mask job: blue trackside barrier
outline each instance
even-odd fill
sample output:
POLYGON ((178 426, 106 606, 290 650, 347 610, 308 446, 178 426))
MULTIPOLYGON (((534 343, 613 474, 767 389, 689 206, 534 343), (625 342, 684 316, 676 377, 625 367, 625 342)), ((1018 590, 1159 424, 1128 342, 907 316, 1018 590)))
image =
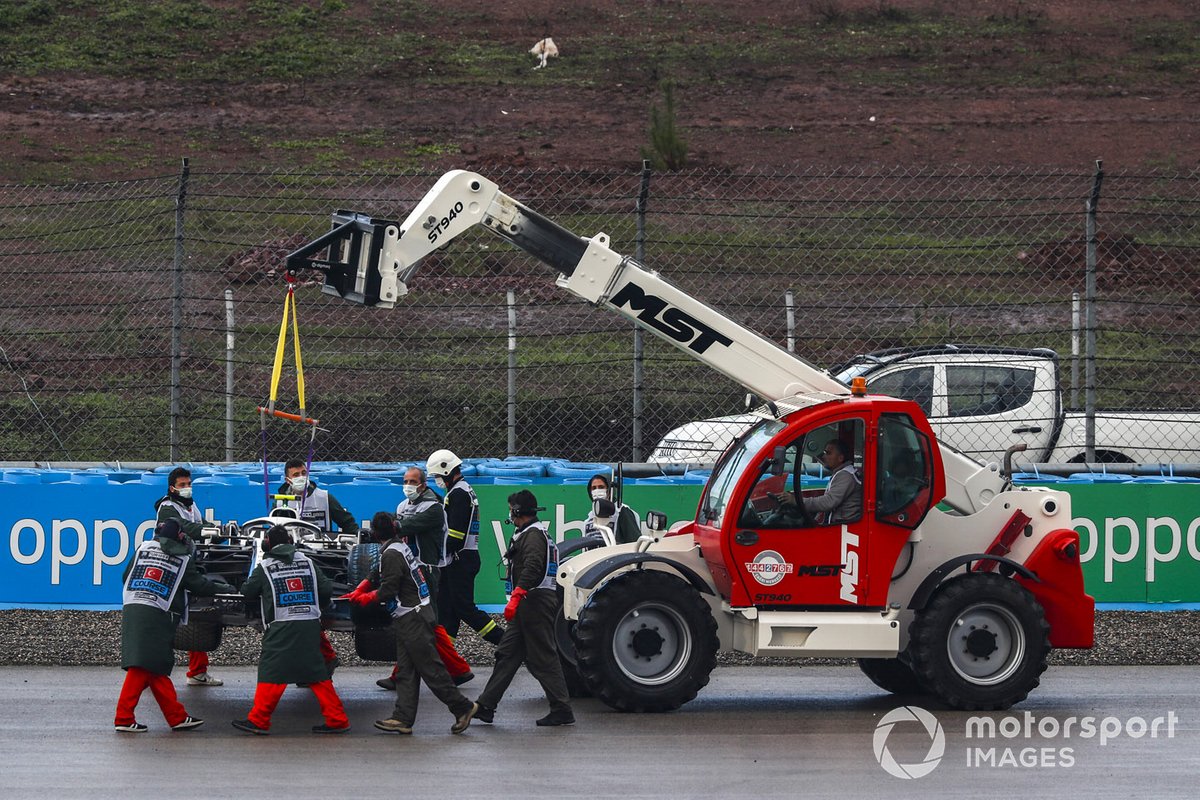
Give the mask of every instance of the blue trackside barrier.
POLYGON ((545 477, 545 465, 514 465, 502 464, 498 465, 492 464, 479 464, 477 468, 477 474, 483 476, 514 478, 520 477, 524 478, 545 477))
MULTIPOLYGON (((120 607, 120 574, 133 549, 154 530, 154 502, 166 493, 167 474, 176 465, 145 465, 145 471, 125 465, 64 465, 38 469, 24 465, 0 466, 0 545, 9 548, 0 562, 0 607, 70 607, 98 609, 120 607)), ((1200 474, 1174 475, 1169 467, 1137 465, 1077 465, 1037 465, 1014 475, 1014 482, 1060 488, 1073 496, 1071 526, 1080 531, 1086 585, 1102 607, 1134 604, 1162 611, 1200 605, 1200 474)), ((521 487, 531 488, 548 510, 544 517, 560 538, 578 535, 591 504, 582 488, 594 473, 612 473, 614 465, 522 457, 510 459, 470 459, 463 468, 478 489, 484 515, 480 541, 494 562, 506 537, 504 498, 521 487)), ((377 510, 393 510, 403 497, 399 486, 405 469, 419 460, 373 464, 358 462, 315 462, 311 467, 318 484, 331 489, 362 524, 377 510)), ((246 521, 266 513, 261 463, 180 465, 192 470, 200 512, 213 522, 246 521)), ((676 465, 631 464, 626 471, 624 500, 640 513, 653 509, 665 511, 672 522, 692 518, 709 471, 676 465)), ((497 583, 481 575, 478 590, 485 604, 504 600, 497 583)), ((821 491, 829 477, 816 469, 801 476, 801 490, 821 491)), ((282 461, 268 464, 268 486, 272 491, 283 483, 282 461)))
POLYGON ((110 485, 110 481, 109 476, 97 473, 77 472, 70 476, 69 482, 78 484, 89 485, 110 485))

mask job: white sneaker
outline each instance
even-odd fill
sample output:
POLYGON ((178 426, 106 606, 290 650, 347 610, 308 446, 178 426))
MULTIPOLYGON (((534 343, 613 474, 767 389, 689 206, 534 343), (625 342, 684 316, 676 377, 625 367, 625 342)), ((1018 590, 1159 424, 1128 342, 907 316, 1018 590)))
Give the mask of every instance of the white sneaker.
POLYGON ((206 672, 193 676, 187 677, 187 685, 196 686, 220 686, 224 684, 222 680, 206 672))
POLYGON ((181 722, 172 726, 172 729, 178 731, 188 730, 196 728, 204 724, 204 720, 188 716, 181 722))

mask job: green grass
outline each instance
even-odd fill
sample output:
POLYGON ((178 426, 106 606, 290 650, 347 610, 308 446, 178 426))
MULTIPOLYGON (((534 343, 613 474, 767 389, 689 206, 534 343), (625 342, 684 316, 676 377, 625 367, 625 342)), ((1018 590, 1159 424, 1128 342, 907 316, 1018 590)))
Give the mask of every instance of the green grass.
POLYGON ((1198 20, 1142 20, 1126 30, 1107 29, 1077 37, 1065 52, 1046 44, 1073 31, 1017 3, 991 14, 933 4, 905 9, 884 2, 856 12, 833 1, 791 11, 784 24, 742 20, 717 4, 654 4, 638 11, 647 24, 631 26, 622 18, 584 7, 569 10, 576 25, 569 53, 553 70, 532 72, 527 54, 512 42, 489 36, 491 21, 483 11, 407 1, 263 0, 247 3, 220 3, 203 0, 10 0, 0 8, 0 69, 21 75, 75 74, 237 84, 394 74, 433 85, 495 85, 497 80, 535 85, 606 85, 614 79, 651 87, 668 76, 682 85, 694 80, 734 84, 808 67, 835 69, 842 77, 882 86, 904 84, 1040 86, 1081 82, 1099 86, 1118 77, 1127 85, 1182 84, 1197 77, 1198 20), (979 51, 979 42, 996 42, 996 53, 1017 52, 1017 66, 979 51), (1116 37, 1126 54, 1112 61, 1103 46, 1116 37))

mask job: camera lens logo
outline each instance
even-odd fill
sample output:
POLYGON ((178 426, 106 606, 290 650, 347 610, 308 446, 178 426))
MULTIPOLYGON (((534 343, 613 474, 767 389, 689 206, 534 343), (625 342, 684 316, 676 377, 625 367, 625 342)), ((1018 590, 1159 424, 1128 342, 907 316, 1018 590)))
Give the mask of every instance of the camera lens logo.
POLYGON ((938 766, 945 752, 945 735, 942 727, 935 716, 930 712, 917 706, 906 706, 896 708, 884 715, 877 725, 873 736, 873 747, 875 756, 881 767, 892 776, 903 779, 914 779, 926 776, 938 766), (929 749, 923 760, 915 763, 899 763, 892 754, 887 745, 888 739, 894 727, 901 722, 916 722, 923 727, 930 740, 929 749))

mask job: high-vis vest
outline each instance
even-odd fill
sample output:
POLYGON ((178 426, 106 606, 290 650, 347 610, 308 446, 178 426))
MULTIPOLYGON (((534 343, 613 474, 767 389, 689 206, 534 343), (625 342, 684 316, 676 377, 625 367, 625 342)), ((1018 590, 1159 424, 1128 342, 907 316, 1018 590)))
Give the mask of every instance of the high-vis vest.
MULTIPOLYGON (((448 552, 447 542, 449 531, 445 513, 442 514, 443 530, 442 539, 438 553, 420 553, 420 561, 425 564, 440 567, 447 566, 452 560, 448 552)), ((407 517, 412 517, 424 512, 441 501, 418 498, 415 502, 406 499, 397 506, 396 515, 403 531, 403 520, 407 517)), ((410 542, 414 539, 411 535, 410 542)))
POLYGON ((168 613, 177 593, 190 557, 166 554, 157 540, 149 540, 140 545, 134 556, 134 561, 123 589, 123 604, 147 605, 168 613))
POLYGON ((471 519, 467 531, 450 531, 450 535, 464 539, 463 550, 478 550, 478 542, 480 526, 479 517, 479 502, 473 489, 466 480, 460 478, 446 493, 444 500, 444 506, 448 509, 451 496, 453 492, 460 491, 466 492, 472 505, 471 519))
POLYGON ((329 511, 329 496, 328 491, 320 488, 314 488, 311 494, 301 499, 284 501, 282 503, 283 507, 293 509, 299 514, 302 520, 319 525, 323 531, 328 531, 332 529, 331 519, 329 511))
MULTIPOLYGON (((514 534, 509 549, 528 531, 532 529, 538 530, 544 535, 547 545, 546 572, 542 579, 533 589, 557 589, 555 580, 558 563, 558 553, 557 546, 553 539, 549 536, 547 523, 538 521, 529 525, 514 534)), ((514 584, 512 572, 512 562, 508 561, 505 585, 507 594, 511 595, 514 588, 514 584)))
MULTIPOLYGON (((306 556, 295 552, 292 563, 288 563, 270 556, 264 556, 259 563, 265 573, 270 588, 274 614, 274 623, 307 620, 319 620, 321 615, 317 591, 317 578, 314 565, 306 556)), ((264 594, 260 601, 263 605, 263 619, 267 619, 264 594)))
POLYGON ((159 504, 160 513, 163 507, 169 507, 175 509, 184 520, 190 522, 204 522, 197 504, 193 503, 189 506, 175 501, 168 497, 159 504))
MULTIPOLYGON (((622 511, 624 507, 623 504, 614 503, 615 511, 609 521, 609 526, 615 541, 617 534, 617 530, 622 511)), ((590 535, 598 533, 598 526, 594 511, 588 513, 588 515, 584 522, 584 528, 583 535, 590 535)))
POLYGON ((419 600, 418 606, 414 607, 403 606, 395 599, 388 603, 388 607, 392 616, 397 619, 421 607, 429 605, 429 588, 424 576, 420 563, 410 549, 405 543, 397 541, 388 546, 384 551, 396 550, 402 554, 405 559, 413 581, 417 588, 419 600))

